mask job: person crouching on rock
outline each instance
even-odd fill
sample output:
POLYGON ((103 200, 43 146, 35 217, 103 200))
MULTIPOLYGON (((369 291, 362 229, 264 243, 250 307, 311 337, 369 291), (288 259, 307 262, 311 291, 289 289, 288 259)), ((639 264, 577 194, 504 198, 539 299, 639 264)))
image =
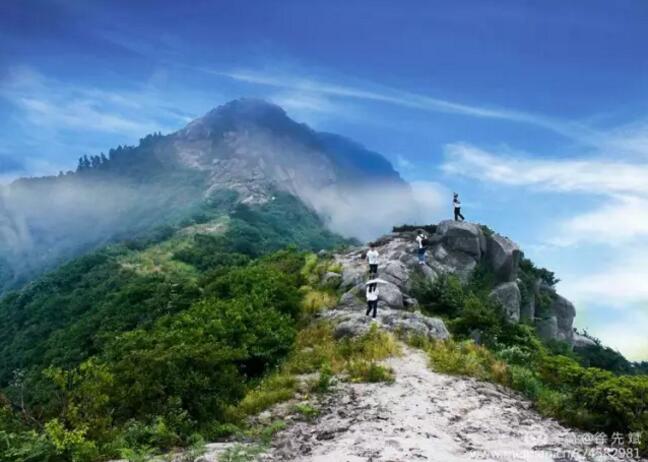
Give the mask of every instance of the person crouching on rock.
POLYGON ((425 254, 426 250, 425 246, 426 242, 426 238, 422 230, 419 230, 416 238, 417 246, 418 260, 421 265, 425 264, 425 254))
POLYGON ((454 220, 457 221, 464 221, 464 217, 461 213, 461 203, 458 196, 458 193, 454 193, 453 201, 454 213, 454 220))
POLYGON ((367 285, 366 291, 367 307, 366 315, 369 316, 373 309, 373 318, 376 318, 379 292, 377 287, 377 283, 372 283, 367 285))
POLYGON ((374 247, 373 243, 369 245, 370 249, 367 253, 367 257, 369 266, 369 277, 373 277, 377 275, 378 269, 378 263, 379 255, 378 251, 374 247))

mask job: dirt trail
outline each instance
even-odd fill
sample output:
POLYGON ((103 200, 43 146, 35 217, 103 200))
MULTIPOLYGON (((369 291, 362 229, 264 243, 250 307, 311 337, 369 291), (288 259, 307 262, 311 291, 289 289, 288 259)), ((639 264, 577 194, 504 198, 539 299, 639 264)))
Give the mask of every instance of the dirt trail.
POLYGON ((584 433, 569 430, 552 420, 541 417, 530 408, 530 403, 504 388, 468 378, 456 377, 435 373, 428 368, 425 356, 419 351, 406 349, 403 356, 386 361, 396 372, 396 382, 392 384, 342 384, 338 391, 323 398, 320 418, 313 422, 299 422, 278 434, 271 450, 259 458, 263 461, 337 462, 437 461, 442 462, 469 461, 614 461, 623 459, 606 455, 587 454, 587 448, 582 443, 584 433))

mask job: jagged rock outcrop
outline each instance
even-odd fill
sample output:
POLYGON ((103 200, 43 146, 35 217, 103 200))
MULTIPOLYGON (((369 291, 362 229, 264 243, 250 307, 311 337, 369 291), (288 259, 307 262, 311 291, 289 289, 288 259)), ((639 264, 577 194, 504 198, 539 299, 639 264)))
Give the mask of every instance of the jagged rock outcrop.
POLYGON ((547 318, 536 319, 534 324, 537 332, 540 337, 545 340, 550 340, 558 338, 558 324, 556 316, 551 316, 547 318))
MULTIPOLYGON (((454 274, 466 283, 478 265, 483 265, 495 275, 497 284, 490 294, 491 298, 500 304, 511 322, 528 322, 534 324, 540 336, 546 339, 555 339, 570 343, 574 342, 573 325, 575 309, 569 301, 556 293, 555 289, 538 279, 533 282, 530 287, 522 287, 522 281, 518 279, 519 267, 522 253, 518 245, 506 237, 491 232, 477 224, 446 220, 437 225, 433 234, 427 236, 428 240, 426 263, 421 266, 417 259, 416 232, 409 231, 388 234, 373 242, 380 255, 378 322, 389 329, 402 329, 424 334, 434 338, 445 338, 448 334, 442 321, 427 317, 417 312, 417 301, 410 296, 414 275, 434 281, 442 274, 454 274), (540 298, 543 303, 541 313, 537 308, 540 298), (523 298, 521 288, 525 290, 523 298)), ((364 293, 367 276, 366 248, 360 247, 335 256, 335 261, 341 266, 340 287, 344 292, 337 308, 324 315, 340 322, 336 331, 338 336, 357 335, 368 330, 371 320, 364 315, 366 305, 364 293)))
POLYGON ((574 305, 568 300, 561 296, 556 294, 556 296, 551 307, 552 312, 555 313, 557 320, 557 326, 558 330, 557 335, 557 339, 571 343, 573 339, 573 323, 576 313, 574 305))
POLYGON ((498 234, 493 234, 488 236, 487 243, 487 260, 489 265, 501 282, 512 282, 516 280, 519 262, 521 257, 521 252, 518 246, 511 240, 498 234))
POLYGON ((500 303, 509 321, 516 323, 520 321, 520 305, 521 297, 520 290, 516 282, 507 282, 499 285, 488 295, 495 301, 500 303))

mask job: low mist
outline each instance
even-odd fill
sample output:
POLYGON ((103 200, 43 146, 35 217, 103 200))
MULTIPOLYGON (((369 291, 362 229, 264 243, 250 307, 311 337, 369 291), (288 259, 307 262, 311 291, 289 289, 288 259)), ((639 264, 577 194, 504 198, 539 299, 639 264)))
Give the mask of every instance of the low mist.
POLYGON ((440 184, 429 182, 414 182, 410 187, 396 184, 392 183, 376 183, 325 189, 317 191, 311 190, 303 193, 307 201, 326 221, 327 225, 334 231, 348 237, 354 237, 364 241, 370 240, 389 232, 394 225, 409 224, 426 224, 439 221, 447 212, 451 199, 451 193, 440 184))

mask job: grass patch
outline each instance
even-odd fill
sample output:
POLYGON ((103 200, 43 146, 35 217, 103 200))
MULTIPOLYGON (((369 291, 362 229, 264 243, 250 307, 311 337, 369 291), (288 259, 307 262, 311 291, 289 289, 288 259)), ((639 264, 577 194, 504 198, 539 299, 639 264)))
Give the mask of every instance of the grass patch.
POLYGON ((376 362, 359 359, 360 360, 351 360, 347 367, 350 381, 355 382, 359 382, 376 383, 380 382, 393 383, 395 380, 395 376, 392 369, 376 363, 376 362))
POLYGON ((309 421, 313 421, 320 414, 319 410, 308 403, 300 403, 293 407, 294 411, 302 416, 305 420, 309 421))
POLYGON ((303 294, 301 305, 302 313, 305 316, 309 316, 323 310, 332 308, 337 304, 338 296, 330 291, 315 289, 306 285, 300 289, 303 294))
POLYGON ((503 361, 497 359, 494 354, 484 347, 469 341, 457 342, 450 340, 434 342, 427 352, 434 369, 438 371, 451 374, 466 375, 506 385, 510 383, 508 367, 503 361))
POLYGON ((257 414, 277 403, 286 401, 294 397, 297 389, 297 381, 295 376, 285 371, 279 371, 270 375, 262 380, 257 387, 251 389, 237 405, 229 408, 229 418, 233 421, 239 421, 248 416, 257 414))

